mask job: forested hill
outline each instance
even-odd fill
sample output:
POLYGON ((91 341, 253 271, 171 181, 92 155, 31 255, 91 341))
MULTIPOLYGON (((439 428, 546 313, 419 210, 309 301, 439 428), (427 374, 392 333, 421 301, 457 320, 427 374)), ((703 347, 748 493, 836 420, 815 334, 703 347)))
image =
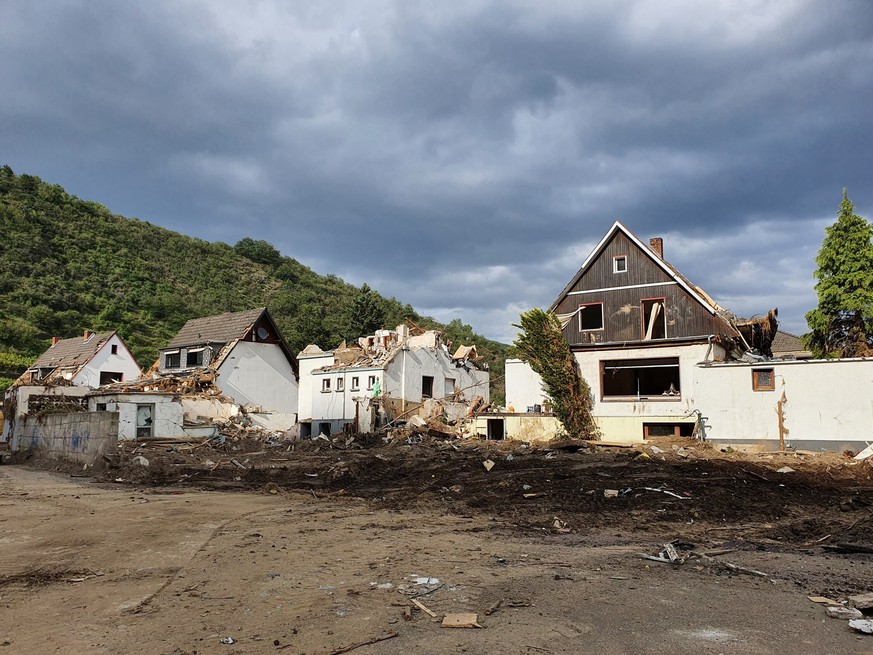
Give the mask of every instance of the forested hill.
POLYGON ((280 254, 270 243, 246 238, 233 246, 196 239, 145 222, 116 215, 98 203, 77 199, 62 188, 30 175, 17 175, 7 166, 0 168, 0 389, 4 388, 50 345, 51 336, 72 337, 86 330, 103 331, 117 329, 144 369, 154 361, 158 352, 188 319, 266 305, 295 353, 311 342, 328 349, 380 327, 393 328, 408 318, 423 327, 443 327, 455 344, 475 343, 490 365, 498 396, 502 396, 502 372, 506 346, 473 334, 471 327, 456 319, 444 327, 393 298, 385 298, 365 285, 359 289, 332 275, 321 276, 294 259, 280 254))

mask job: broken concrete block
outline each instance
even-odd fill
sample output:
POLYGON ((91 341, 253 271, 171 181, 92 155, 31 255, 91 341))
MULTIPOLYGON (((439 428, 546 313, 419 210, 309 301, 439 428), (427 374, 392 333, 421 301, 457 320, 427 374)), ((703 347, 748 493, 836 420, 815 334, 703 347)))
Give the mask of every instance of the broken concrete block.
POLYGON ((873 609, 873 593, 866 593, 864 594, 850 596, 848 599, 851 606, 860 610, 873 609))
POLYGON ((846 620, 863 619, 864 615, 860 610, 854 608, 839 606, 831 606, 826 608, 826 612, 828 617, 837 619, 846 620))
POLYGON ((866 634, 873 634, 873 620, 850 620, 848 625, 853 629, 866 634))
POLYGON ((785 466, 776 470, 776 472, 786 474, 795 472, 795 470, 790 467, 786 466, 785 466))
POLYGON ((141 455, 139 455, 132 459, 132 463, 145 467, 149 467, 149 460, 141 455))

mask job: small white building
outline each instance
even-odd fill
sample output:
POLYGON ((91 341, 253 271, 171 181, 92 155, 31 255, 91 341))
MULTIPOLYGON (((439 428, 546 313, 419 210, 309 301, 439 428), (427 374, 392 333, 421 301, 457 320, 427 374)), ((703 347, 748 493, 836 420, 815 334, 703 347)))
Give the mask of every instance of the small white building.
POLYGON ((373 335, 359 339, 358 344, 350 347, 343 344, 335 350, 326 352, 312 344, 299 354, 300 378, 299 411, 302 437, 334 433, 349 424, 364 432, 374 429, 388 420, 424 412, 428 401, 459 402, 481 396, 486 402, 489 398, 489 373, 478 366, 475 348, 461 347, 452 355, 436 330, 412 336, 406 326, 398 326, 397 330, 379 330, 373 335))
POLYGON ((157 369, 159 375, 184 375, 211 370, 215 375, 214 383, 226 397, 249 409, 287 416, 293 418, 297 411, 298 399, 297 362, 281 335, 267 309, 262 308, 189 320, 165 348, 161 349, 157 369))
POLYGON ((195 436, 203 438, 210 437, 217 433, 216 426, 190 426, 185 424, 185 414, 182 400, 177 394, 165 392, 146 392, 109 390, 92 391, 88 396, 88 412, 118 412, 118 422, 117 439, 122 440, 129 440, 151 438, 183 438, 195 436))

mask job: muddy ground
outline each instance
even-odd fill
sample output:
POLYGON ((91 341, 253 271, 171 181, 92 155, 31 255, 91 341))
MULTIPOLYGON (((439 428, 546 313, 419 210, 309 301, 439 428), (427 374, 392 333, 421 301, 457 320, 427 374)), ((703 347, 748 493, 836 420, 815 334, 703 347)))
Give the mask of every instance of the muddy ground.
POLYGON ((748 456, 666 440, 653 448, 599 448, 576 442, 529 448, 516 444, 442 441, 425 436, 398 443, 371 436, 349 441, 293 443, 239 437, 220 444, 127 443, 98 471, 34 460, 0 469, 0 546, 0 641, 15 653, 329 653, 373 639, 386 639, 348 651, 360 654, 421 652, 516 653, 873 653, 873 638, 852 633, 845 621, 826 619, 823 607, 808 600, 810 594, 839 600, 873 590, 873 462, 855 462, 844 455, 766 454, 748 456), (438 627, 444 613, 476 611, 483 629, 450 630, 438 627), (655 555, 673 540, 684 564, 664 564, 640 558, 639 553, 655 555), (438 616, 435 620, 412 602, 413 597, 438 616))

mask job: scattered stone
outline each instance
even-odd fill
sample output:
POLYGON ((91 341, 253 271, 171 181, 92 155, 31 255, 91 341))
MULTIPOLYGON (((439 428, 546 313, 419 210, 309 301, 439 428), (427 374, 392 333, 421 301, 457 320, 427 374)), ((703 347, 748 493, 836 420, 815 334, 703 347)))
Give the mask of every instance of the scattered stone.
POLYGON ((831 618, 846 620, 863 619, 863 614, 859 609, 840 606, 830 606, 826 608, 827 616, 831 618))

